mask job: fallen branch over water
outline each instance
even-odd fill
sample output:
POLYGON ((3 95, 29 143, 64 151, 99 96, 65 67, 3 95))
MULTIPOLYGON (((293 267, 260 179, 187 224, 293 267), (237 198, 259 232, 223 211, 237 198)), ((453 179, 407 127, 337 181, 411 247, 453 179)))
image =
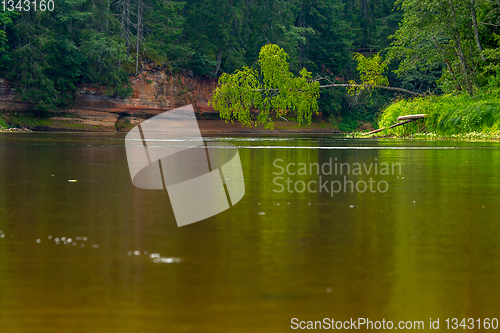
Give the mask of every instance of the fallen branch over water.
MULTIPOLYGON (((401 92, 417 96, 423 97, 425 95, 423 94, 411 91, 406 89, 394 87, 384 86, 373 85, 351 84, 330 84, 328 85, 322 85, 318 86, 321 88, 340 87, 356 87, 373 88, 377 88, 401 92)), ((280 89, 278 88, 272 88, 268 89, 255 89, 252 91, 280 91, 280 89)))
POLYGON ((352 84, 331 84, 329 85, 320 85, 320 88, 337 87, 356 87, 375 88, 379 88, 394 91, 402 92, 413 95, 418 96, 424 96, 424 94, 419 93, 411 91, 406 89, 394 87, 373 85, 375 86, 370 85, 352 84))
POLYGON ((405 120, 388 127, 384 127, 367 133, 363 133, 362 135, 368 135, 377 133, 382 131, 386 129, 390 129, 409 123, 413 122, 419 119, 422 119, 426 117, 426 114, 416 114, 418 115, 413 115, 401 116, 396 119, 401 120, 405 120))

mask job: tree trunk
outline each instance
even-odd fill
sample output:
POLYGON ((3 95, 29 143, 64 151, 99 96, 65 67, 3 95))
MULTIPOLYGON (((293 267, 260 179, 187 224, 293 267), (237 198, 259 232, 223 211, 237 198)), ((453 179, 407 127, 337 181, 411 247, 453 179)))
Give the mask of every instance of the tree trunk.
MULTIPOLYGON (((125 34, 126 28, 125 23, 126 11, 126 7, 125 0, 122 0, 121 3, 122 10, 121 11, 121 20, 120 25, 121 23, 121 28, 120 37, 122 40, 126 38, 125 36, 127 35, 125 34)), ((119 70, 121 67, 121 60, 119 60, 119 70)))
POLYGON ((405 89, 401 88, 384 86, 374 86, 355 84, 332 84, 328 85, 320 85, 320 88, 337 87, 356 87, 377 88, 384 89, 388 90, 401 92, 417 96, 424 96, 424 94, 419 93, 405 89))
POLYGON ((460 36, 458 31, 457 30, 454 36, 454 37, 456 45, 456 50, 458 54, 460 62, 462 66, 465 77, 467 88, 468 91, 471 96, 473 93, 472 88, 472 84, 470 80, 470 73, 471 71, 465 56, 463 50, 460 39, 460 36))
POLYGON ((482 61, 487 61, 482 53, 483 51, 482 45, 479 38, 479 33, 478 29, 477 16, 475 9, 475 0, 471 0, 471 13, 473 26, 475 39, 482 61))
POLYGON ((361 9, 363 16, 364 19, 369 21, 370 23, 372 20, 372 18, 370 6, 370 0, 362 0, 361 5, 361 9))
MULTIPOLYGON (((450 73, 455 80, 456 80, 453 70, 449 61, 445 56, 444 58, 444 62, 445 62, 450 73)), ((441 48, 438 43, 436 38, 433 36, 432 38, 437 49, 441 51, 441 48)))
POLYGON ((217 59, 217 63, 215 71, 214 76, 217 77, 217 75, 220 69, 221 63, 222 52, 222 48, 219 48, 218 53, 217 59))
MULTIPOLYGON (((448 70, 450 73, 452 77, 455 82, 458 82, 456 78, 455 74, 452 68, 450 61, 444 56, 444 52, 443 51, 444 62, 446 63, 448 70)), ((433 35, 432 38, 437 49, 440 50, 441 50, 441 48, 437 41, 437 40, 433 35)), ((459 86, 457 83, 457 89, 460 90, 461 90, 460 84, 459 86)))
MULTIPOLYGON (((303 67, 304 50, 304 46, 303 43, 299 43, 299 69, 302 69, 303 67)), ((304 21, 303 6, 303 2, 301 3, 300 12, 300 18, 299 16, 300 23, 299 25, 301 29, 302 28, 304 27, 304 21)), ((305 34, 301 33, 301 36, 304 37, 304 35, 305 34)))
POLYGON ((465 77, 468 92, 471 96, 473 94, 472 83, 470 79, 471 70, 464 53, 461 43, 460 33, 457 27, 457 21, 456 12, 454 6, 450 0, 449 3, 452 15, 454 26, 455 26, 454 31, 453 38, 455 42, 455 48, 461 64, 465 77))
MULTIPOLYGON (((109 0, 107 0, 107 13, 111 13, 111 8, 110 10, 111 5, 111 1, 109 0)), ((109 28, 109 18, 110 17, 106 16, 106 28, 109 28)))
POLYGON ((130 0, 124 0, 122 1, 126 1, 126 28, 125 33, 126 37, 127 55, 128 58, 130 55, 130 0))
POLYGON ((139 71, 139 62, 140 44, 142 29, 142 0, 138 0, 138 4, 137 25, 137 31, 136 60, 136 73, 140 72, 139 71))

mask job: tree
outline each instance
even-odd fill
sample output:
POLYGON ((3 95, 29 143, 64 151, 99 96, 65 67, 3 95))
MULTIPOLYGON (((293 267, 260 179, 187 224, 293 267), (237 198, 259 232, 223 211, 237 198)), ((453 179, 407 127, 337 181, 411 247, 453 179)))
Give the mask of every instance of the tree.
POLYGON ((387 37, 396 31, 401 20, 401 11, 394 7, 395 0, 343 0, 344 10, 342 17, 348 22, 348 26, 352 34, 351 42, 355 51, 372 51, 377 52, 383 49, 389 45, 387 37))
POLYGON ((131 55, 130 54, 130 41, 131 29, 130 31, 131 21, 130 17, 131 13, 131 0, 119 0, 115 2, 115 6, 119 12, 120 18, 120 36, 123 41, 124 39, 126 44, 127 56, 131 55))
POLYGON ((340 1, 318 0, 311 1, 302 1, 297 21, 299 27, 311 29, 311 33, 304 35, 306 41, 300 45, 299 68, 305 67, 315 73, 324 73, 330 75, 338 75, 344 72, 344 65, 350 61, 350 49, 352 46, 352 39, 353 35, 346 20, 343 16, 344 5, 340 1))
POLYGON ((6 28, 13 24, 13 19, 20 14, 16 11, 7 11, 3 12, 3 10, 0 14, 0 72, 7 67, 7 65, 10 59, 10 49, 7 38, 6 28))
POLYGON ((273 44, 269 44, 261 48, 258 64, 260 69, 244 67, 233 74, 223 74, 219 79, 219 85, 215 91, 211 102, 216 110, 220 112, 220 117, 227 121, 236 120, 247 126, 262 124, 267 128, 273 128, 274 124, 271 118, 271 112, 275 112, 277 116, 282 117, 289 113, 295 114, 298 123, 311 122, 313 114, 318 111, 317 100, 319 96, 319 83, 313 80, 311 73, 304 69, 300 71, 299 76, 294 76, 289 70, 288 56, 282 48, 273 44), (250 109, 255 107, 259 112, 257 118, 253 120, 250 109))
POLYGON ((182 34, 183 29, 184 17, 180 14, 186 2, 179 2, 159 0, 153 2, 151 10, 146 15, 147 20, 144 24, 146 33, 144 45, 147 50, 147 57, 159 65, 166 66, 172 70, 172 64, 185 55, 186 49, 177 43, 182 34))
POLYGON ((124 44, 120 42, 119 29, 119 22, 111 10, 111 0, 99 2, 88 0, 61 0, 57 3, 58 11, 33 11, 24 13, 14 19, 10 29, 13 37, 6 46, 11 47, 13 60, 9 69, 8 76, 14 84, 18 98, 32 103, 35 110, 45 111, 67 106, 75 99, 77 86, 83 83, 92 83, 106 86, 109 95, 127 96, 131 92, 128 76, 120 67, 121 62, 128 61, 124 44))
POLYGON ((47 71, 50 67, 49 63, 50 59, 48 51, 54 43, 54 39, 49 30, 44 28, 40 25, 40 21, 46 13, 38 12, 29 12, 21 16, 16 22, 14 27, 17 37, 14 50, 12 56, 16 61, 8 74, 9 78, 17 85, 17 97, 32 104, 35 111, 46 111, 54 107, 58 104, 58 94, 53 81, 48 76, 47 71))
POLYGON ((355 95, 367 89, 371 89, 375 87, 384 87, 389 85, 389 81, 383 74, 387 68, 387 63, 383 62, 381 58, 380 53, 378 53, 373 56, 368 58, 359 53, 355 53, 354 58, 357 62, 357 69, 360 74, 360 79, 362 83, 358 85, 355 81, 351 80, 349 83, 348 92, 355 95))
POLYGON ((400 27, 392 37, 394 40, 389 50, 389 59, 402 60, 397 72, 401 75, 412 70, 426 70, 442 66, 446 68, 440 80, 443 90, 464 90, 473 93, 478 63, 481 53, 479 40, 472 28, 475 16, 475 4, 459 0, 399 0, 398 3, 404 12, 403 20, 400 27))
POLYGON ((214 61, 211 70, 210 76, 217 76, 221 68, 231 70, 245 66, 244 56, 246 51, 244 46, 245 40, 245 33, 248 21, 248 9, 243 1, 231 0, 218 0, 214 1, 202 0, 187 0, 184 9, 184 13, 186 20, 183 31, 185 40, 199 57, 207 56, 214 61))

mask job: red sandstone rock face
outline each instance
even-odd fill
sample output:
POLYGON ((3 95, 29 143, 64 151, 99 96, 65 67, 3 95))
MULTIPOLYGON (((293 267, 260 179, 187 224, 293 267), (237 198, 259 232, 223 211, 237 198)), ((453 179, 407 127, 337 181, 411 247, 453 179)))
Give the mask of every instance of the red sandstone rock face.
POLYGON ((95 89, 85 87, 79 90, 79 94, 77 102, 77 109, 83 109, 118 113, 122 115, 127 114, 141 118, 148 118, 152 116, 171 109, 189 104, 193 104, 197 112, 214 112, 213 108, 208 106, 208 102, 212 95, 217 83, 215 79, 211 80, 199 78, 194 78, 187 75, 171 75, 162 70, 146 70, 135 76, 131 77, 131 81, 133 90, 133 96, 124 100, 111 98, 107 97, 104 93, 96 92, 95 89))
MULTIPOLYGON (((102 89, 88 85, 79 87, 75 104, 70 110, 60 110, 77 115, 81 112, 88 116, 90 111, 113 113, 123 116, 128 114, 140 118, 147 118, 168 110, 188 104, 193 104, 197 112, 214 112, 213 108, 207 105, 217 84, 216 80, 192 77, 187 74, 179 75, 168 74, 164 71, 153 68, 148 68, 148 64, 145 64, 145 70, 139 74, 130 78, 133 89, 133 96, 127 99, 109 98, 102 89)), ((10 88, 6 79, 0 79, 0 110, 7 111, 29 111, 30 105, 14 100, 14 91, 10 88)))
MULTIPOLYGON (((82 130, 125 130, 137 123, 171 109, 192 103, 197 113, 215 113, 212 107, 207 106, 217 83, 216 79, 212 80, 192 77, 187 74, 181 75, 171 75, 160 69, 150 68, 144 63, 145 70, 139 74, 130 78, 133 90, 133 96, 126 99, 107 97, 104 87, 85 85, 80 86, 77 90, 77 97, 72 108, 56 111, 52 118, 55 129, 71 129, 70 126, 80 126, 82 130), (126 118, 126 127, 118 120, 126 118)), ((15 112, 19 113, 31 111, 31 105, 21 101, 15 100, 15 92, 9 85, 7 79, 0 79, 0 112, 10 113, 15 112)))
POLYGON ((137 75, 131 78, 134 91, 133 98, 129 101, 136 106, 150 107, 162 109, 171 109, 189 104, 193 104, 195 111, 200 112, 202 109, 213 113, 213 108, 208 107, 208 102, 212 95, 217 83, 217 79, 212 79, 193 77, 188 74, 176 75, 168 74, 164 70, 156 68, 152 63, 143 63, 144 71, 137 75))

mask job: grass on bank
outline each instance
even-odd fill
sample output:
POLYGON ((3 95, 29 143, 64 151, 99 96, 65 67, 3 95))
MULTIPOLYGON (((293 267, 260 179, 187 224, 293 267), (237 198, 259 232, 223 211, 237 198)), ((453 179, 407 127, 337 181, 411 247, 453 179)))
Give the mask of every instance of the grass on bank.
POLYGON ((5 115, 0 115, 0 127, 7 128, 19 127, 17 128, 25 127, 48 126, 51 124, 51 120, 47 118, 39 118, 33 115, 23 115, 13 114, 7 115, 3 114, 5 115))
POLYGON ((405 136, 439 138, 486 139, 500 139, 500 91, 481 91, 472 97, 465 93, 457 95, 451 94, 439 96, 420 97, 409 100, 401 100, 394 103, 385 109, 379 118, 378 123, 380 129, 400 122, 396 119, 400 116, 416 114, 428 114, 424 121, 426 129, 418 133, 422 126, 422 120, 383 131, 376 135, 405 136))
POLYGON ((7 123, 3 118, 3 117, 0 116, 0 128, 5 128, 5 129, 9 128, 9 125, 7 123))

